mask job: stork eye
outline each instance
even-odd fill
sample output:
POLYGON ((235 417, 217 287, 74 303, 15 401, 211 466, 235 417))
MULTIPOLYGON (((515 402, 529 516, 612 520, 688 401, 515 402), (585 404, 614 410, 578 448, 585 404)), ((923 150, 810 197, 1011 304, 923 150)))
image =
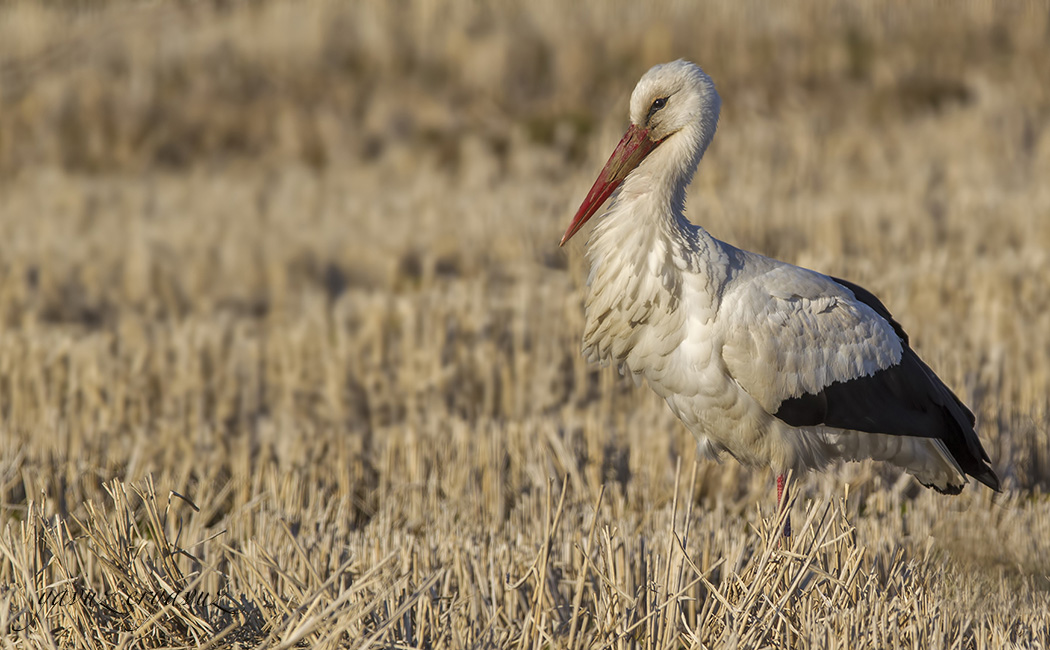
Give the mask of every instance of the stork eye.
POLYGON ((655 112, 665 107, 668 97, 658 98, 659 99, 654 100, 650 108, 646 117, 646 124, 647 124, 655 112))

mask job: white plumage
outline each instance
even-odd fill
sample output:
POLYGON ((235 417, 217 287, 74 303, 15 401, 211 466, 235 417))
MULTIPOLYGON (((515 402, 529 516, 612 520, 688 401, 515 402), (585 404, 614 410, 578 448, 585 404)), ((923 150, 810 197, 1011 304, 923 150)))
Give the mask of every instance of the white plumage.
POLYGON ((872 458, 893 463, 939 491, 958 494, 970 475, 998 491, 999 482, 975 433, 973 415, 910 349, 906 335, 879 300, 856 285, 733 247, 684 219, 685 191, 715 131, 721 103, 711 79, 695 64, 678 61, 653 67, 641 78, 630 99, 631 126, 589 193, 561 242, 565 244, 615 191, 611 207, 598 220, 589 241, 590 270, 583 349, 590 361, 616 364, 639 380, 645 379, 697 438, 702 451, 715 458, 725 451, 747 465, 770 467, 779 474, 823 468, 831 460, 872 458))

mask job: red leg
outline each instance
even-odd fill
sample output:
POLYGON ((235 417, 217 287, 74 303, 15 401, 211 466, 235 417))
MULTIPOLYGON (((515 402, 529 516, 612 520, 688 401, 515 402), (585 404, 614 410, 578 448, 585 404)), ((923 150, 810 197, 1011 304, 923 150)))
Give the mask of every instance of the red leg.
MULTIPOLYGON (((787 507, 788 494, 785 489, 786 485, 785 475, 781 474, 777 478, 777 494, 778 508, 782 510, 787 507)), ((791 531, 790 514, 788 514, 785 519, 783 534, 784 537, 791 537, 791 531)))

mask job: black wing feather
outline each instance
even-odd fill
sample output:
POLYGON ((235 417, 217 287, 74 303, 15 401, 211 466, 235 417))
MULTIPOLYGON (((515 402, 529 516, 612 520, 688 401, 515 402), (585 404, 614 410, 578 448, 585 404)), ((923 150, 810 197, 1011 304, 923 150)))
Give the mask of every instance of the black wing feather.
POLYGON ((775 416, 793 426, 824 425, 837 428, 875 433, 940 439, 964 472, 993 489, 1000 490, 999 479, 988 464, 989 459, 974 430, 975 416, 915 353, 908 344, 908 336, 879 299, 863 288, 841 279, 832 278, 888 322, 902 342, 902 357, 900 363, 867 376, 843 382, 832 383, 817 394, 807 394, 783 401, 775 416))

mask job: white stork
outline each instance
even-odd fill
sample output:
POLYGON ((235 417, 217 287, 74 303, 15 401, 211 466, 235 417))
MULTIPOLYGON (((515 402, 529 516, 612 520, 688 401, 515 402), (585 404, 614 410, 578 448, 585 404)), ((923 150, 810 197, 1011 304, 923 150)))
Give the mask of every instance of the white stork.
POLYGON ((701 453, 715 459, 725 451, 746 465, 771 467, 778 475, 778 501, 785 473, 823 469, 830 461, 870 458, 895 464, 940 493, 958 494, 971 476, 998 492, 1000 483, 974 430, 975 416, 910 348, 907 335, 876 296, 855 284, 739 249, 717 239, 684 218, 685 191, 715 133, 721 103, 712 81, 697 65, 681 60, 652 67, 641 79, 630 97, 630 126, 578 210, 560 244, 564 245, 618 188, 611 205, 592 230, 587 253, 590 264, 583 350, 588 360, 616 364, 639 381, 644 378, 697 439, 701 453))

